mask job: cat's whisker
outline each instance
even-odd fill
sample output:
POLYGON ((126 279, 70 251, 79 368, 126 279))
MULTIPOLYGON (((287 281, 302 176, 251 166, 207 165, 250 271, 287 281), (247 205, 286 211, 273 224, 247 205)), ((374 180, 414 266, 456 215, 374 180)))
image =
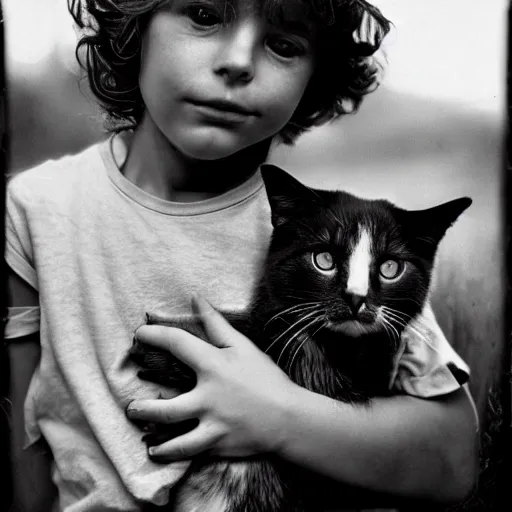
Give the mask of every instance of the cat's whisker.
POLYGON ((380 315, 379 314, 378 320, 381 326, 382 325, 383 326, 387 333, 389 333, 390 326, 392 325, 389 320, 384 313, 380 315))
POLYGON ((287 334, 297 326, 301 323, 309 319, 320 311, 320 307, 318 307, 306 315, 300 318, 291 325, 275 339, 272 342, 265 350, 264 352, 267 353, 281 338, 287 334))
MULTIPOLYGON (((409 323, 403 323, 403 327, 406 328, 417 336, 421 340, 433 350, 438 352, 438 350, 432 343, 425 334, 424 334, 416 327, 412 324, 408 322, 409 323)), ((390 317, 394 315, 396 319, 400 312, 396 312, 396 310, 390 311, 390 308, 383 306, 386 310, 386 314, 390 317)), ((405 316, 411 319, 410 315, 406 315, 401 313, 402 316, 405 316)), ((420 322, 421 324, 421 319, 420 322)))
POLYGON ((413 317, 412 316, 405 313, 396 309, 388 307, 389 306, 382 306, 382 308, 389 312, 393 313, 398 316, 402 318, 406 321, 412 320, 413 317))
POLYGON ((398 331, 387 318, 383 316, 381 319, 382 319, 382 324, 387 332, 391 334, 391 337, 397 341, 400 337, 400 335, 398 331))
POLYGON ((382 325, 384 329, 384 330, 389 337, 394 338, 394 334, 390 329, 386 321, 384 320, 382 320, 382 325))
POLYGON ((405 321, 401 318, 397 316, 393 313, 387 310, 382 307, 380 311, 381 315, 385 317, 389 320, 401 327, 405 327, 405 321))
POLYGON ((307 303, 295 305, 282 311, 281 311, 272 317, 266 322, 264 327, 267 327, 268 324, 274 320, 277 319, 283 315, 288 314, 292 314, 300 312, 317 307, 320 304, 317 302, 311 302, 307 303))
POLYGON ((404 313, 383 306, 383 313, 402 327, 405 328, 411 323, 412 317, 404 313))
POLYGON ((279 356, 277 360, 277 364, 279 364, 281 357, 285 352, 288 347, 293 341, 295 339, 303 332, 305 331, 318 320, 314 318, 312 322, 310 322, 305 326, 304 326, 291 336, 285 344, 281 351, 279 356))
POLYGON ((394 319, 393 319, 389 317, 384 317, 389 324, 397 331, 399 337, 402 330, 403 331, 405 327, 403 324, 401 324, 394 319), (399 328, 400 330, 400 332, 399 333, 399 328), (397 327, 398 324, 398 329, 397 327))
POLYGON ((382 325, 386 334, 388 337, 392 342, 394 348, 398 343, 398 342, 393 332, 386 323, 387 322, 382 322, 382 325))
POLYGON ((411 318, 409 315, 403 314, 399 312, 395 312, 384 306, 382 308, 382 317, 383 325, 387 324, 396 334, 396 341, 398 344, 403 332, 410 324, 409 322, 404 320, 402 317, 411 318), (401 328, 400 333, 395 326, 394 323, 399 325, 401 328))
POLYGON ((323 321, 319 327, 312 333, 310 337, 312 338, 326 325, 326 321, 324 317, 319 318, 323 321))
POLYGON ((276 362, 279 365, 281 358, 290 344, 301 334, 317 322, 323 319, 318 317, 316 318, 315 318, 306 325, 304 326, 291 336, 281 351, 276 362))
POLYGON ((434 346, 433 346, 428 338, 419 330, 413 326, 408 325, 408 328, 412 333, 416 335, 419 339, 425 343, 433 349, 436 350, 434 346))
POLYGON ((424 316, 418 316, 415 320, 415 324, 417 324, 420 326, 429 328, 430 322, 426 320, 424 316))
MULTIPOLYGON (((311 334, 307 336, 304 340, 298 347, 296 350, 288 367, 289 368, 289 372, 291 372, 293 365, 298 354, 305 344, 307 342, 313 339, 316 334, 325 326, 325 321, 323 317, 319 317, 321 318, 315 319, 315 323, 317 321, 321 321, 321 323, 317 329, 311 334)), ((308 327, 312 325, 314 323, 310 323, 308 327)))
POLYGON ((308 335, 299 345, 296 349, 288 366, 288 373, 292 372, 293 365, 295 361, 297 356, 302 348, 305 344, 307 342, 311 339, 308 335))
POLYGON ((439 353, 439 351, 428 338, 428 337, 415 327, 409 324, 407 328, 413 333, 422 341, 434 351, 438 353, 439 353))
POLYGON ((388 320, 392 321, 399 325, 400 327, 405 328, 408 324, 408 320, 405 319, 393 312, 386 309, 382 308, 382 314, 388 318, 388 320))
POLYGON ((306 307, 313 307, 319 305, 318 301, 312 301, 308 302, 304 302, 296 304, 285 309, 280 311, 276 316, 287 313, 292 312, 298 309, 300 309, 306 307))
POLYGON ((298 305, 304 304, 308 303, 306 304, 318 303, 318 301, 314 302, 313 302, 309 300, 311 298, 296 295, 286 294, 288 295, 284 295, 284 298, 296 300, 301 301, 298 305))
POLYGON ((398 331, 394 325, 390 322, 388 318, 384 317, 383 320, 383 325, 386 331, 389 332, 388 328, 392 330, 391 334, 391 338, 393 342, 393 349, 397 350, 400 345, 401 341, 401 332, 398 331))
POLYGON ((285 344, 280 353, 276 362, 277 365, 279 366, 280 361, 282 356, 288 347, 293 341, 300 333, 302 331, 298 331, 300 332, 293 334, 290 338, 285 344))

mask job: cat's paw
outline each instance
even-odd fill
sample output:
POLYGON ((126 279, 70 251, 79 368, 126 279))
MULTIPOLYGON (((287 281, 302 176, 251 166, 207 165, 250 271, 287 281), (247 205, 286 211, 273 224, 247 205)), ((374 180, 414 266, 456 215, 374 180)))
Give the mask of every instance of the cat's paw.
POLYGON ((204 339, 205 335, 200 319, 195 314, 167 314, 160 312, 146 312, 145 315, 146 324, 151 325, 163 325, 182 329, 204 339))
POLYGON ((148 447, 158 445, 184 434, 194 429, 198 425, 199 421, 196 419, 192 419, 174 424, 150 424, 149 428, 146 428, 146 432, 142 438, 142 440, 148 447))
POLYGON ((196 380, 196 376, 193 370, 169 352, 140 342, 135 338, 129 352, 129 357, 135 364, 141 368, 137 374, 140 379, 159 384, 183 392, 191 390, 195 386, 196 380))

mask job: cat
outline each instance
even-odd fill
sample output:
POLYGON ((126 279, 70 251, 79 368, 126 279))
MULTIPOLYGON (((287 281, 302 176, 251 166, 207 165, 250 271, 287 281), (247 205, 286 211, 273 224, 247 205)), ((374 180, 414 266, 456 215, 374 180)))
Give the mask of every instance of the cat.
MULTIPOLYGON (((246 313, 223 313, 229 322, 266 352, 300 386, 340 401, 367 404, 376 396, 388 394, 391 375, 401 333, 407 324, 419 314, 426 301, 437 248, 446 231, 472 202, 470 198, 462 197, 425 210, 406 211, 385 200, 370 200, 359 198, 346 192, 314 189, 304 185, 285 171, 273 165, 261 165, 261 172, 270 205, 273 231, 266 261, 249 309, 246 313)), ((173 489, 167 510, 183 512, 311 512, 320 510, 320 496, 329 494, 329 482, 303 469, 269 455, 241 461, 213 461, 201 456, 195 459, 184 477, 173 489)), ((169 353, 134 341, 129 357, 141 368, 138 377, 186 392, 195 386, 195 373, 169 353)), ((190 420, 177 425, 145 425, 147 445, 159 444, 194 427, 198 422, 190 420)), ((172 325, 183 328, 205 339, 200 322, 196 320, 180 321, 149 314, 146 322, 172 325)))

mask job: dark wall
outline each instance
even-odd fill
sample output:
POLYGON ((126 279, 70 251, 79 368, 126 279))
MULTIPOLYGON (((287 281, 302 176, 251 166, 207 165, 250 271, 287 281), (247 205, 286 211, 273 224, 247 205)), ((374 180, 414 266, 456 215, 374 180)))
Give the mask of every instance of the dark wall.
MULTIPOLYGON (((4 475, 0 493, 0 510, 6 510, 11 498, 10 493, 9 448, 9 411, 8 402, 6 398, 9 375, 3 342, 0 351, 0 454, 0 474, 4 475)), ((7 131, 5 78, 4 53, 4 29, 2 7, 0 3, 0 173, 1 177, 0 210, 4 219, 5 205, 5 175, 7 160, 7 131)), ((4 320, 7 314, 6 309, 6 295, 5 264, 2 257, 2 269, 0 281, 0 308, 2 320, 1 329, 2 341, 5 325, 4 320)), ((5 227, 3 221, 2 223, 0 247, 3 255, 5 240, 5 227)))

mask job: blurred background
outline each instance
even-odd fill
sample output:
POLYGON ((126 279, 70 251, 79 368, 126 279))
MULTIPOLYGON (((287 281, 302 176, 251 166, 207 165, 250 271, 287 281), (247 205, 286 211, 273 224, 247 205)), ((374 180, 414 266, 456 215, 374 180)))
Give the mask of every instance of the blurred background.
MULTIPOLYGON (((405 208, 425 208, 466 194, 475 201, 446 236, 441 245, 432 300, 438 319, 450 341, 472 368, 471 389, 476 401, 482 429, 482 478, 478 495, 465 505, 465 510, 494 510, 497 476, 503 456, 501 441, 510 404, 503 403, 505 347, 504 297, 506 292, 504 246, 505 165, 507 32, 508 0, 377 0, 373 2, 395 24, 379 57, 386 65, 380 89, 366 98, 359 112, 304 135, 293 148, 279 146, 270 159, 312 186, 341 188, 367 198, 386 198, 405 208)), ((76 34, 64 0, 3 0, 6 51, 5 56, 8 102, 9 171, 14 174, 47 159, 79 150, 105 136, 100 117, 74 58, 76 34)))

